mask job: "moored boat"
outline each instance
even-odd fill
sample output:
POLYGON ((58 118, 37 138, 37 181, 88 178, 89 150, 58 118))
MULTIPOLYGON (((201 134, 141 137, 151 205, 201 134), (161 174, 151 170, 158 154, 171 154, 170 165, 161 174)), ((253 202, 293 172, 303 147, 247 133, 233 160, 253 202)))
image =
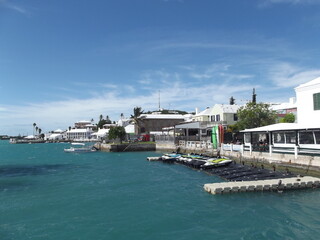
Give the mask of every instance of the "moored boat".
POLYGON ((91 152, 95 152, 98 150, 95 147, 91 146, 87 146, 83 143, 71 143, 72 147, 68 148, 69 149, 64 149, 64 152, 71 153, 84 153, 91 152))

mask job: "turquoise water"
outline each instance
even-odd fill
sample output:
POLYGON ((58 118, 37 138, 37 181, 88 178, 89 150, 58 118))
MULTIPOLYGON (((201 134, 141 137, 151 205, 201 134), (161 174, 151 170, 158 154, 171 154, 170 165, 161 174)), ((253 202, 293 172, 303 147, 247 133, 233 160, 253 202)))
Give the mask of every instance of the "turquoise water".
POLYGON ((6 141, 0 141, 0 240, 53 239, 77 239, 81 240, 88 239, 172 239, 177 240, 202 239, 318 239, 320 232, 320 190, 291 191, 282 193, 250 193, 223 195, 210 195, 203 190, 203 184, 211 182, 220 182, 219 178, 179 165, 170 165, 159 162, 148 162, 145 157, 160 155, 154 152, 122 153, 107 153, 101 152, 82 154, 63 153, 66 144, 10 144, 6 141))

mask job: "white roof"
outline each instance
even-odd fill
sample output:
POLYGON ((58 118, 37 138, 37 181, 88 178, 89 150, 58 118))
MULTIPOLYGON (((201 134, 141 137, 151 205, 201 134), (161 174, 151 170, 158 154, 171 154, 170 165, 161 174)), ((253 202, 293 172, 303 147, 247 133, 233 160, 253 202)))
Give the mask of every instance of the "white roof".
POLYGON ((91 121, 83 120, 79 121, 76 123, 91 123, 91 121))
POLYGON ((177 114, 142 114, 138 117, 144 119, 181 119, 181 120, 185 119, 185 115, 177 114))
POLYGON ((239 105, 233 104, 235 105, 223 104, 217 104, 213 107, 220 107, 224 113, 236 113, 237 111, 241 106, 239 105))
POLYGON ((110 129, 99 129, 98 132, 93 133, 92 135, 101 136, 105 136, 107 133, 108 135, 108 133, 110 129))
POLYGON ((92 130, 90 129, 72 129, 67 131, 69 132, 67 133, 79 133, 92 132, 92 130))
POLYGON ((271 105, 271 109, 274 110, 279 110, 290 109, 297 108, 297 104, 295 103, 283 103, 279 104, 275 104, 271 105))
POLYGON ((53 132, 55 133, 60 133, 65 132, 63 130, 59 129, 58 129, 53 132))
POLYGON ((35 139, 35 136, 31 135, 29 135, 24 138, 26 139, 35 139))
POLYGON ((54 139, 58 137, 61 137, 62 135, 63 134, 55 133, 53 135, 52 133, 49 137, 49 139, 54 139))
POLYGON ((274 124, 266 126, 255 128, 250 129, 246 129, 240 132, 263 132, 280 131, 299 130, 316 129, 320 129, 320 123, 310 124, 289 123, 288 123, 276 123, 278 124, 274 124))
POLYGON ((317 78, 312 80, 306 83, 302 84, 297 87, 296 88, 296 89, 305 87, 312 86, 318 84, 320 84, 320 77, 317 78))
POLYGON ((223 113, 236 113, 237 111, 241 106, 239 105, 233 104, 235 105, 223 104, 216 104, 212 107, 208 108, 201 112, 196 115, 197 116, 210 116, 214 114, 213 112, 215 108, 220 108, 223 113))
POLYGON ((211 112, 212 108, 206 108, 206 109, 195 115, 198 116, 211 115, 211 112))

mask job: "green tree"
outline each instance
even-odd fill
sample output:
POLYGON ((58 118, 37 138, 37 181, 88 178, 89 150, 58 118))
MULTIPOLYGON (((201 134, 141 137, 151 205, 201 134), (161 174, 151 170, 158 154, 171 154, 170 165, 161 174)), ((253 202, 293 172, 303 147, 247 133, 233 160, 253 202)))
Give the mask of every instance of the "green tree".
POLYGON ((121 144, 122 142, 125 138, 126 134, 125 128, 121 126, 117 126, 115 127, 111 127, 109 131, 108 136, 110 140, 119 138, 121 144))
POLYGON ((282 118, 280 120, 281 123, 294 123, 295 121, 295 115, 293 113, 289 113, 287 114, 282 118))
POLYGON ((253 128, 264 126, 276 123, 277 116, 275 111, 271 110, 269 105, 270 104, 249 102, 244 106, 240 108, 237 112, 238 118, 239 120, 236 125, 239 130, 253 128))

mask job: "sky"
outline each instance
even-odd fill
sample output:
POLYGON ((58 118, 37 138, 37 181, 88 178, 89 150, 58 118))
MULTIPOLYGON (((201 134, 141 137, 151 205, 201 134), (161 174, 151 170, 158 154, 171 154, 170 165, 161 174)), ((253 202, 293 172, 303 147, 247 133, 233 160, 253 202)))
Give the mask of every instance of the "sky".
POLYGON ((182 110, 191 112, 198 108, 202 110, 215 104, 228 104, 231 96, 235 98, 237 104, 244 104, 251 99, 253 87, 257 91, 257 102, 288 102, 290 97, 295 97, 294 87, 320 76, 320 0, 67 0, 0 0, 0 135, 29 135, 33 133, 33 122, 45 132, 57 129, 66 129, 77 121, 94 119, 96 123, 101 114, 115 121, 119 120, 121 112, 128 118, 133 112, 133 108, 138 106, 147 111, 158 110, 160 94, 160 108, 182 110))

